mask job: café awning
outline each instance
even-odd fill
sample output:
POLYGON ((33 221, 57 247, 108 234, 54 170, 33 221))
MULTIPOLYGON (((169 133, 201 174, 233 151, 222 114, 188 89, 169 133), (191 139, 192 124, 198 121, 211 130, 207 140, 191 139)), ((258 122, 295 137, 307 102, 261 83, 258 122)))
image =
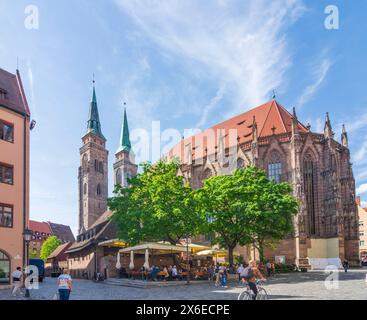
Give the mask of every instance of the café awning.
POLYGON ((154 250, 155 255, 156 254, 164 254, 175 253, 186 252, 186 247, 184 246, 178 245, 174 245, 159 243, 146 243, 138 245, 130 247, 129 247, 119 250, 120 253, 129 253, 132 251, 135 253, 141 254, 145 254, 146 250, 154 250))

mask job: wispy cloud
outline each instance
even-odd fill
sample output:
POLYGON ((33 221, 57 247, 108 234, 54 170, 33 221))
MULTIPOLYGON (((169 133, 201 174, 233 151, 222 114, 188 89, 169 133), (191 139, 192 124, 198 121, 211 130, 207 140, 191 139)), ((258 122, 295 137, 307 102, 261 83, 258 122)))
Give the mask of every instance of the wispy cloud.
POLYGON ((364 142, 360 147, 355 153, 353 157, 353 161, 359 162, 359 163, 363 162, 363 163, 367 162, 367 142, 364 142))
POLYGON ((367 192, 367 183, 363 184, 362 184, 357 188, 356 193, 359 195, 366 194, 367 192))
POLYGON ((27 71, 29 83, 29 86, 31 94, 31 103, 30 103, 33 115, 36 117, 37 117, 37 109, 35 99, 34 80, 33 72, 32 69, 30 61, 28 61, 27 64, 27 71))
POLYGON ((228 115, 254 106, 267 100, 271 91, 275 88, 279 88, 283 85, 285 74, 292 62, 285 33, 288 26, 302 15, 304 8, 302 0, 280 0, 271 2, 262 0, 246 1, 196 1, 192 0, 184 1, 173 0, 169 1, 145 0, 140 1, 126 0, 115 0, 118 6, 135 21, 145 35, 166 54, 177 55, 182 62, 191 61, 189 72, 196 73, 198 67, 204 70, 203 74, 210 80, 214 82, 214 87, 221 88, 222 83, 227 83, 227 91, 219 90, 207 107, 199 106, 195 107, 201 110, 199 124, 205 124, 207 114, 221 99, 225 94, 229 98, 232 106, 228 110, 228 115))
POLYGON ((226 89, 226 87, 223 83, 219 89, 216 94, 211 100, 208 105, 206 105, 203 109, 200 120, 199 121, 196 125, 196 128, 200 128, 206 124, 208 119, 208 117, 213 108, 215 108, 222 99, 224 97, 226 89))
POLYGON ((326 58, 324 58, 321 62, 321 63, 315 66, 313 71, 314 77, 314 81, 311 85, 307 86, 301 95, 297 102, 297 107, 301 108, 304 105, 311 100, 320 88, 326 77, 332 65, 332 61, 326 58))

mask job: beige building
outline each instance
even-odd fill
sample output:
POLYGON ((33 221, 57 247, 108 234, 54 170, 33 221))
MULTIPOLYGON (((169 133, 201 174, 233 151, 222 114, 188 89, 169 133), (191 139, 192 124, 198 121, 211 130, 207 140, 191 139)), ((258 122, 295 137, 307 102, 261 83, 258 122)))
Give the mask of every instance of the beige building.
POLYGON ((362 259, 367 258, 367 208, 362 208, 361 206, 361 202, 360 197, 357 197, 357 201, 359 218, 359 230, 360 250, 360 258, 362 259))
POLYGON ((18 69, 14 75, 0 68, 0 289, 5 287, 11 284, 11 272, 15 270, 18 266, 23 267, 26 259, 25 245, 23 239, 23 230, 28 227, 29 207, 29 145, 30 123, 30 114, 20 75, 18 69))

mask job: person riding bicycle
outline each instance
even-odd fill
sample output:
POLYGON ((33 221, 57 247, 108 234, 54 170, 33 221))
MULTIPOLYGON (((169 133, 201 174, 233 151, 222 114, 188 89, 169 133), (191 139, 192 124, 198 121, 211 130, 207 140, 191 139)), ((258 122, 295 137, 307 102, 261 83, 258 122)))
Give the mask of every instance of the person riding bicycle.
POLYGON ((257 279, 264 281, 266 281, 266 280, 261 273, 258 268, 255 260, 250 260, 248 265, 243 271, 241 275, 241 278, 244 283, 247 283, 250 288, 253 292, 254 293, 253 298, 255 301, 258 293, 256 282, 257 279))

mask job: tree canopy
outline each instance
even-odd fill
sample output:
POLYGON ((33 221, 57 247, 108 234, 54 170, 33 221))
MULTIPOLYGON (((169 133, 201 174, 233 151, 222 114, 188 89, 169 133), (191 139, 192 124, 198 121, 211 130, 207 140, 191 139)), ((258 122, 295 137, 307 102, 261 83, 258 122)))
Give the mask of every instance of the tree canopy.
POLYGON ((57 247, 62 244, 62 241, 58 238, 55 236, 50 236, 43 242, 40 253, 40 258, 44 260, 46 260, 57 247))
POLYGON ((273 180, 269 181, 264 171, 255 167, 248 167, 244 169, 237 170, 230 176, 214 176, 204 181, 204 187, 197 191, 196 197, 202 212, 207 218, 206 231, 215 234, 213 244, 218 244, 222 247, 227 248, 229 252, 229 262, 233 265, 233 250, 237 244, 244 245, 254 244, 258 249, 262 260, 265 241, 271 242, 282 239, 292 231, 293 223, 292 217, 297 213, 298 205, 296 200, 291 194, 291 186, 287 183, 277 183, 273 180))
POLYGON ((126 189, 121 186, 116 186, 115 191, 115 197, 109 199, 108 204, 110 209, 114 212, 113 219, 117 224, 120 238, 126 240, 131 246, 142 241, 167 241, 173 244, 177 244, 181 238, 196 235, 203 223, 203 220, 196 209, 194 198, 194 191, 189 185, 185 183, 183 177, 178 175, 179 165, 176 161, 169 162, 162 160, 153 165, 146 163, 142 165, 143 172, 129 180, 129 185, 126 189))

